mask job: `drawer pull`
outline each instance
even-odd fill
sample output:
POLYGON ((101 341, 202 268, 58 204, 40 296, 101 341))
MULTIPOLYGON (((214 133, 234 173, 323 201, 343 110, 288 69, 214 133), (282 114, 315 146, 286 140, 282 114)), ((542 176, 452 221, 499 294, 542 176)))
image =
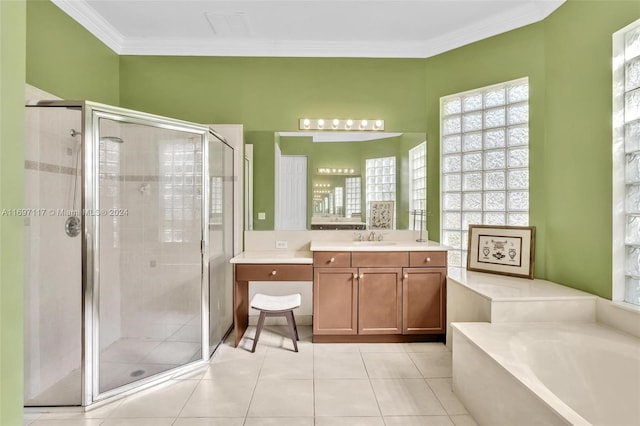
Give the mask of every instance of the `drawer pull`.
POLYGON ((331 257, 329 262, 332 263, 336 262, 335 261, 335 257, 331 257))
POLYGON ((276 269, 275 271, 274 269, 271 273, 272 276, 275 276, 277 273, 276 269))
POLYGON ((426 257, 425 260, 427 262, 431 262, 431 258, 430 257, 426 257))

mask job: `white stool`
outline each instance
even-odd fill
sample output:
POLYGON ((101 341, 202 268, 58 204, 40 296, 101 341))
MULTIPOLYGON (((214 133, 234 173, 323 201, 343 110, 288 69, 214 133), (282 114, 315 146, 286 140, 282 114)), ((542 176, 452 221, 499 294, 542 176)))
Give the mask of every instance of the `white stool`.
POLYGON ((293 309, 298 308, 301 303, 301 294, 297 294, 278 296, 272 296, 258 293, 251 299, 250 307, 260 311, 257 327, 251 352, 255 352, 256 346, 264 324, 265 317, 270 316, 284 316, 287 320, 295 352, 298 352, 297 341, 299 339, 295 319, 293 313, 293 309))

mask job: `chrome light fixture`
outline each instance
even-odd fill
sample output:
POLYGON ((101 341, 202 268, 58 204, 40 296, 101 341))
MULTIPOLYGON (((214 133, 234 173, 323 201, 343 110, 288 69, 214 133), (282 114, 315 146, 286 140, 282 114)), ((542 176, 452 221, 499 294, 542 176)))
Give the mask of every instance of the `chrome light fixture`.
POLYGON ((380 119, 361 119, 357 120, 351 119, 321 119, 301 118, 299 121, 299 130, 330 130, 353 131, 384 131, 384 120, 380 119))

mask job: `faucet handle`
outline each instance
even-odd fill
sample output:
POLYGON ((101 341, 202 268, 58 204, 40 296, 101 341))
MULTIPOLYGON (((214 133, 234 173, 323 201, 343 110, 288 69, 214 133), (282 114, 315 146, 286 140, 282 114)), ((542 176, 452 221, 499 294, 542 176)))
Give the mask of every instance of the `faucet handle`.
POLYGON ((389 234, 387 233, 389 232, 380 232, 378 235, 377 239, 378 241, 382 241, 384 240, 384 236, 389 234))

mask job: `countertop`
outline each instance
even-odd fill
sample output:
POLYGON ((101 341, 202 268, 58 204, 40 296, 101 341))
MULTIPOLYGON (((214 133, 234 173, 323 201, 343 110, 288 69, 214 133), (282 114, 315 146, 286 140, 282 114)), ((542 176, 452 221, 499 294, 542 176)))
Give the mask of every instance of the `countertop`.
POLYGON ((278 250, 268 251, 249 251, 243 252, 230 260, 231 264, 313 264, 313 257, 311 251, 296 251, 278 250))
POLYGON ((381 252, 398 251, 447 251, 448 247, 432 241, 422 242, 417 242, 412 240, 400 241, 382 240, 384 241, 311 241, 310 248, 310 252, 317 251, 367 251, 372 252, 377 251, 381 252))

